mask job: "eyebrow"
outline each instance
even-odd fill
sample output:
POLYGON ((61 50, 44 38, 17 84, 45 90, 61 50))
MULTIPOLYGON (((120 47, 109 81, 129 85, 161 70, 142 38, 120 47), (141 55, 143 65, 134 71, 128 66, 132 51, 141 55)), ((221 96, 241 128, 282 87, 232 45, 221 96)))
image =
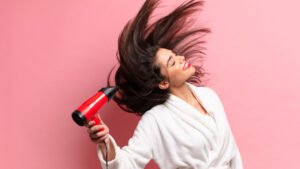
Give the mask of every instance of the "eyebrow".
POLYGON ((172 54, 168 59, 167 64, 167 68, 169 64, 170 59, 171 61, 172 56, 172 54))

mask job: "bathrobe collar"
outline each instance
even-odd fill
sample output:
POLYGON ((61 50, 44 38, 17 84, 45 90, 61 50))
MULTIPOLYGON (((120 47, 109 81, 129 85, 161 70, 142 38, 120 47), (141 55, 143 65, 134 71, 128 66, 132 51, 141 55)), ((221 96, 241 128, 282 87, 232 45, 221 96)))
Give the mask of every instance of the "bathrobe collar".
POLYGON ((208 113, 208 115, 204 115, 203 113, 198 111, 198 110, 188 103, 182 99, 175 95, 170 93, 170 96, 165 105, 168 107, 173 109, 173 110, 177 109, 176 113, 180 113, 184 116, 190 116, 185 119, 192 119, 197 121, 203 124, 203 126, 211 132, 211 134, 216 134, 215 127, 211 125, 216 125, 218 124, 213 124, 208 122, 206 118, 209 118, 205 116, 210 116, 215 120, 216 120, 212 108, 207 101, 210 101, 205 98, 206 94, 202 92, 201 87, 197 87, 191 84, 186 82, 186 83, 193 93, 194 95, 203 107, 208 113))

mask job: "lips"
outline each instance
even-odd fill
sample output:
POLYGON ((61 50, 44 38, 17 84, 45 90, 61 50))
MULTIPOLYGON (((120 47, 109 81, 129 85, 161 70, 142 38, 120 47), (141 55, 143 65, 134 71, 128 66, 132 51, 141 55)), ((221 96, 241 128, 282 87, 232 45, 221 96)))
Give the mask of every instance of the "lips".
POLYGON ((185 70, 190 67, 190 64, 186 62, 184 62, 183 66, 183 70, 185 70))

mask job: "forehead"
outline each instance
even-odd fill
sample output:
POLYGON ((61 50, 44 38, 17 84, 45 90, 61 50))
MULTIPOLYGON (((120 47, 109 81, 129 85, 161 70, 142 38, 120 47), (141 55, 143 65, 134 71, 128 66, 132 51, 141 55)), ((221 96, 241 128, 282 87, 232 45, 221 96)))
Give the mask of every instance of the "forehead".
POLYGON ((156 56, 156 62, 160 65, 165 65, 165 67, 169 58, 173 53, 172 50, 167 49, 163 48, 161 48, 157 51, 156 56))

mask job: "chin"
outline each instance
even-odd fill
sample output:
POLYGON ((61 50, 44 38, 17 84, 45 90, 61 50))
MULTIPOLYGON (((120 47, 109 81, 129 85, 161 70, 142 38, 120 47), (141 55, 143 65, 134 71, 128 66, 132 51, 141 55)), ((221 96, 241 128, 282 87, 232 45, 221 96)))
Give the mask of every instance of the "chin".
POLYGON ((194 75, 195 75, 196 70, 193 68, 189 68, 194 70, 189 70, 188 75, 186 76, 184 81, 186 82, 194 75))
POLYGON ((194 75, 196 71, 195 67, 191 66, 189 69, 191 69, 190 72, 191 70, 191 74, 190 77, 194 75))

